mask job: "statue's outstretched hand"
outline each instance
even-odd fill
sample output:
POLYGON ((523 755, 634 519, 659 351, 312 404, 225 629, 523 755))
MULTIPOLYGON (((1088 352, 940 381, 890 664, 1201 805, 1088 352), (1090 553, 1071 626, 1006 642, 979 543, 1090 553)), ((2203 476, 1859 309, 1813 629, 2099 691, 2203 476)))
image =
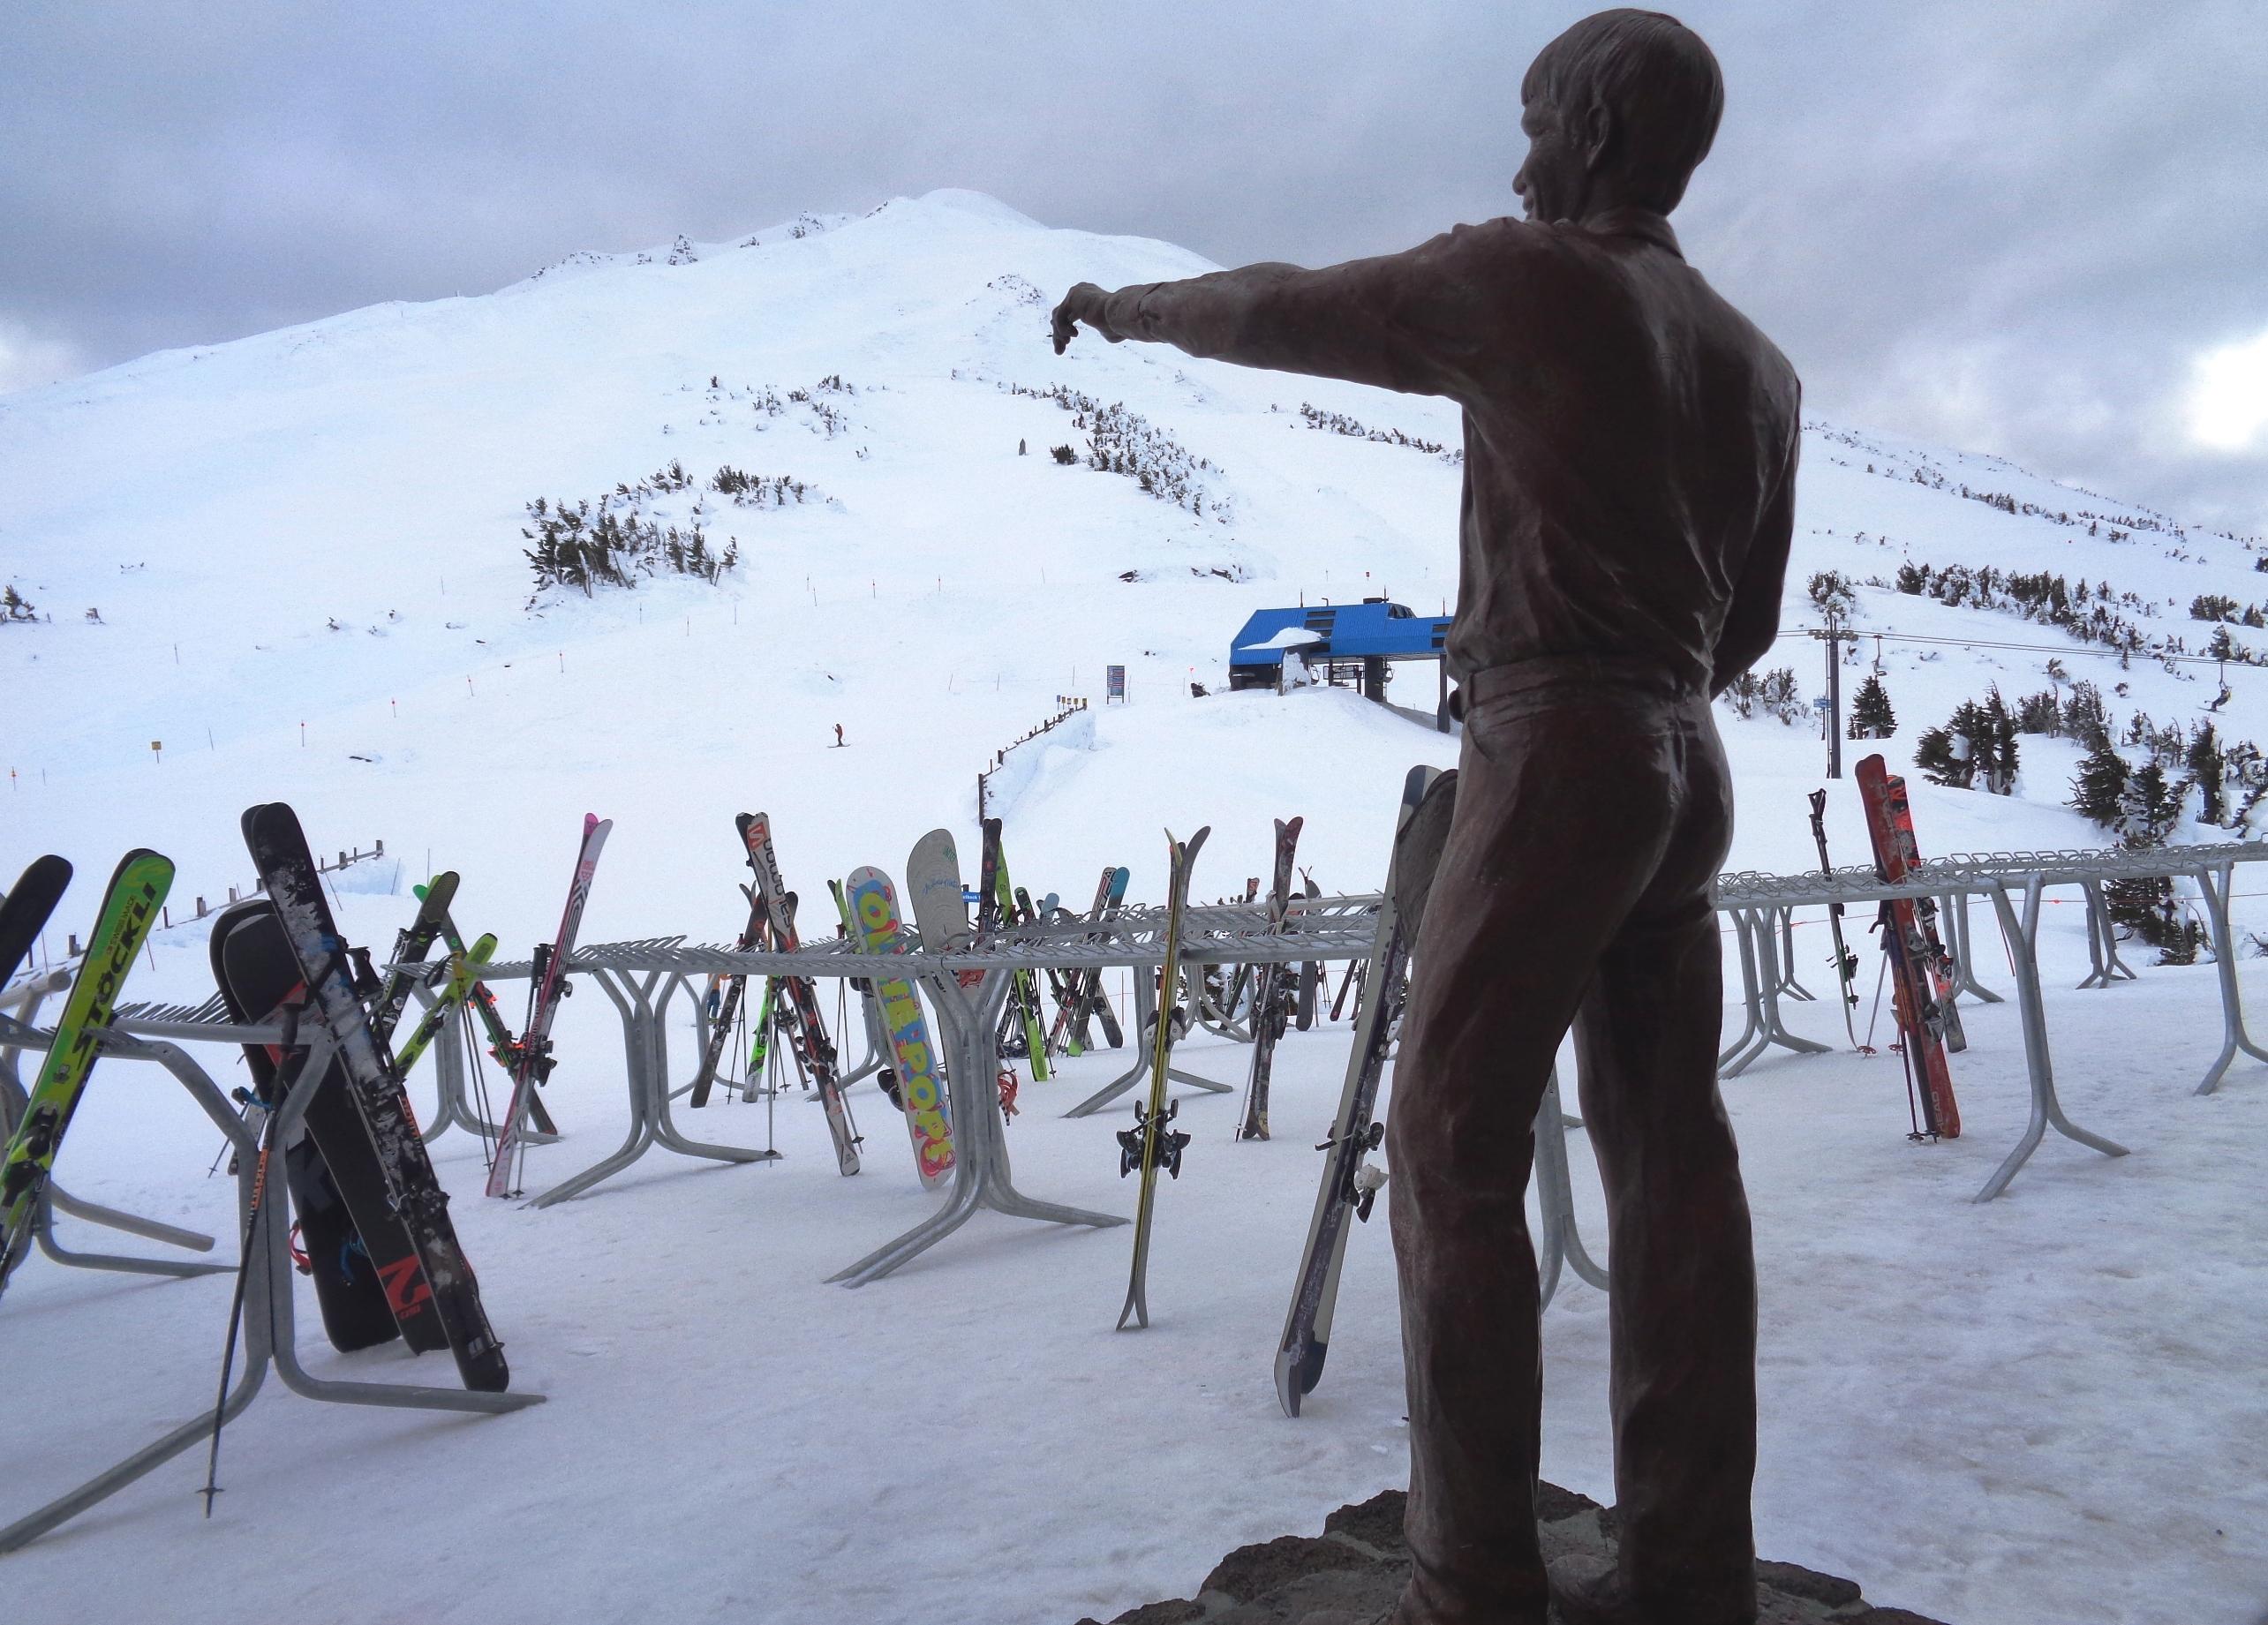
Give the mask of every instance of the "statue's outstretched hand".
POLYGON ((1082 321, 1111 342, 1121 342, 1121 335, 1109 330, 1100 320, 1100 312, 1107 292, 1094 283, 1084 282, 1074 285, 1052 312, 1051 328, 1054 351, 1062 354, 1077 331, 1077 324, 1082 321))

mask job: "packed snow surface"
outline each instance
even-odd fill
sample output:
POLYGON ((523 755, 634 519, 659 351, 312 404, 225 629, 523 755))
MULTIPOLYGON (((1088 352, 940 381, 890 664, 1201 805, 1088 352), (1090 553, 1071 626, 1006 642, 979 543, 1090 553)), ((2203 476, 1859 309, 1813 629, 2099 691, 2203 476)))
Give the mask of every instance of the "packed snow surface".
MULTIPOLYGON (((1457 746, 1344 690, 1223 694, 1229 641, 1255 608, 1388 594, 1422 615, 1450 606, 1458 480, 1450 404, 1094 342, 1050 353, 1046 306, 1071 282, 1147 282, 1210 268, 1171 245, 1046 229, 976 193, 945 192, 718 243, 576 260, 492 296, 381 307, 0 399, 0 576, 41 618, 0 628, 7 693, 0 880, 50 849, 80 871, 49 937, 83 931, 117 854, 148 844, 180 864, 171 912, 129 995, 195 1001, 209 990, 197 908, 251 883, 236 819, 252 801, 290 801, 319 850, 387 849, 336 876, 349 936, 382 947, 430 869, 460 869, 459 921, 518 952, 553 930, 584 811, 614 818, 584 938, 729 938, 743 916, 733 813, 769 811, 789 881, 825 918, 825 877, 902 858, 940 824, 975 854, 975 775, 1071 695, 1095 700, 1089 719, 1011 750, 991 788, 1017 881, 1082 907, 1104 865, 1130 864, 1135 901, 1162 895, 1164 830, 1213 825, 1196 891, 1217 896, 1266 871, 1272 817, 1306 815, 1300 856, 1327 891, 1376 886, 1403 771, 1457 746), (530 502, 612 509, 738 560, 714 583, 665 569, 632 590, 536 586, 530 502), (1128 668, 1128 704, 1101 706, 1104 664, 1128 668)), ((1145 1334, 1114 1334, 1129 1238, 983 1216, 891 1279, 854 1292, 820 1280, 932 1211, 879 1095, 859 1087, 867 1171, 839 1177, 815 1107, 719 1104, 682 1120, 701 1137, 780 1147, 780 1163, 728 1168, 654 1152, 587 1198, 542 1212, 483 1200, 478 1146, 451 1131, 434 1151, 516 1380, 549 1403, 498 1420, 313 1405, 272 1385, 229 1431, 215 1517, 199 1517, 202 1455, 183 1457, 0 1565, 0 1615, 21 1619, 1063 1621, 1188 1591, 1226 1546, 1294 1530, 1406 1475, 1390 1254, 1383 1215, 1354 1238, 1326 1378, 1297 1422, 1277 1413, 1269 1372, 1347 1046, 1345 1023, 1285 1041, 1270 1143, 1232 1143, 1233 1098, 1190 1098, 1187 1170, 1162 1192, 1145 1334)), ((1963 1622, 2252 1621, 2268 1596, 2268 1283, 2260 1213, 2268 1069, 2245 1061, 2212 1096, 2190 1094, 2220 1043, 2215 969, 2203 962, 2088 992, 2077 892, 2053 898, 2043 944, 2058 1087, 2074 1120, 2133 1149, 2113 1161, 2052 1136, 2000 1202, 1968 1201, 2023 1129, 2027 1097, 2015 1005, 1970 1006, 1958 1141, 1910 1145, 1897 1060, 1850 1053, 1829 998, 1789 1010, 1834 1056, 1770 1055, 1726 1087, 1756 1211, 1763 1298, 1760 1551, 1861 1577, 1870 1596, 1963 1622)), ((1983 458, 1820 424, 1808 430, 1785 625, 1818 625, 1805 583, 1827 569, 1859 582, 1844 695, 1878 667, 1899 713, 1892 767, 1960 701, 2096 681, 2114 715, 2193 726, 2220 695, 2213 666, 2117 659, 2053 628, 1865 583, 1910 561, 2103 582, 2144 634, 2204 644, 2194 598, 2268 598, 2253 546, 1983 458)), ((231 1286, 70 1271, 35 1256, 0 1305, 11 1519, 209 1404, 231 1286)), ((229 1238, 236 1222, 211 1128, 162 1073, 116 1062, 99 1071, 58 1167, 73 1193, 229 1238)), ((2013 797, 1912 784, 1924 853, 2098 846, 2108 838, 2065 805, 2078 747, 2028 734, 2013 797)), ((1126 1117, 1059 1117, 1131 1058, 1104 1051, 1025 1091, 1008 1136, 1020 1187, 1046 1199, 1130 1214, 1111 1136, 1126 1117)), ((1731 869, 1814 866, 1803 795, 1826 779, 1815 727, 1721 711, 1740 801, 1731 869)), ((1571 1281, 1546 1313, 1547 1477, 1610 1501, 1603 1297, 1571 1281)), ((548 1101, 568 1138, 530 1155, 533 1191, 611 1151, 629 1119, 612 1005, 570 999, 548 1101)), ((330 1351, 303 1292, 301 1351, 319 1374, 448 1382, 447 1362, 330 1351)), ((2232 664, 2215 721, 2228 739, 2268 736, 2268 673, 2232 664)), ((1849 780, 1827 785, 1835 861, 1865 855, 1849 780)), ((1240 1085, 1243 1052, 1201 1037, 1181 1064, 1240 1085)), ((1824 920, 1797 925, 1798 974, 1827 988, 1824 920)), ((1820 644, 1794 634, 1773 658, 1819 693, 1820 644)), ((1579 1211, 1603 1253, 1594 1172, 1574 1132, 1579 1211)), ((1864 1036, 1879 957, 1856 916, 1864 1036)), ((2268 927, 2251 870, 2238 871, 2240 929, 2268 927)), ((1429 712, 1432 673, 1405 666, 1398 699, 1429 712)), ((1980 915, 1985 981, 2012 989, 1980 915)))

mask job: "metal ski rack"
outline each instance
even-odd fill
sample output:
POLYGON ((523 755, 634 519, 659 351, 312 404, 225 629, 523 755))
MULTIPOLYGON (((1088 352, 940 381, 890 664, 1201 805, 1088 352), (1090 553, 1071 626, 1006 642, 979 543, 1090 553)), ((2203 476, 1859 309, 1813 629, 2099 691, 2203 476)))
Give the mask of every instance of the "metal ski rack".
MULTIPOLYGON (((2226 878, 2215 885, 2204 876, 2225 876, 2238 863, 2268 858, 2268 842, 2234 842, 2167 848, 1955 854, 1929 861, 1909 880, 1894 885, 1880 881, 1871 868, 1846 868, 1827 875, 1775 876, 1746 872, 1719 876, 1715 898, 1720 909, 1868 902, 1891 898, 1983 894, 1993 903, 2015 969, 2031 1095, 2030 1120, 2017 1144, 1975 1196, 1987 1201, 2001 1193, 2050 1129, 2107 1155, 2125 1155, 2126 1148, 2070 1124, 2054 1088, 2037 952, 2041 895, 2047 885, 2074 884, 2094 891, 2109 879, 2178 875, 2198 878, 2217 950, 2232 942, 2226 878)), ((2263 1057, 2245 1033, 2233 959, 2222 959, 2220 989, 2225 1026, 2224 1055, 2208 1072, 2207 1083, 2216 1085, 2238 1050, 2263 1057)), ((1752 968, 1745 978, 1752 1017, 1756 1012, 1758 979, 1752 968)))
MULTIPOLYGON (((250 1267, 243 1307, 244 1371, 218 1410, 223 1422, 250 1406, 271 1366, 290 1390, 319 1402, 496 1415, 543 1402, 545 1396, 315 1378, 299 1362, 297 1349, 289 1239, 290 1203, 282 1198, 282 1180, 272 1175, 273 1184, 251 1236, 250 1267)), ((250 1220, 260 1140, 234 1112, 221 1088, 170 1038, 230 1043, 283 1043, 288 1036, 280 1025, 236 1025, 215 1018, 218 999, 193 1007, 135 1006, 132 1034, 116 1021, 99 1039, 106 1058, 150 1060, 170 1072, 237 1151, 238 1219, 250 1220)), ((83 1485, 0 1530, 0 1554, 16 1550, 208 1439, 215 1423, 215 1412, 209 1409, 83 1485)), ((319 1019, 303 1019, 298 1037, 310 1041, 304 1074, 319 1079, 329 1065, 335 1039, 319 1019)), ((44 1051, 52 1043, 53 1033, 0 1016, 0 1048, 44 1051)), ((311 1087, 290 1091, 271 1127, 278 1145, 290 1140, 317 1092, 311 1087)))

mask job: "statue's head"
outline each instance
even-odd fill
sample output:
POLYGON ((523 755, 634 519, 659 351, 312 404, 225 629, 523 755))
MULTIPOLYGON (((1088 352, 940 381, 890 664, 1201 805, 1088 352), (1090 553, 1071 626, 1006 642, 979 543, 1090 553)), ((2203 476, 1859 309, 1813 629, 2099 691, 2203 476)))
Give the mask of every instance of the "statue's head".
POLYGON ((1722 110, 1722 79, 1716 59, 1703 40, 1673 17, 1631 8, 1599 12, 1577 23, 1547 45, 1530 66, 1522 84, 1522 126, 1531 147, 1513 183, 1533 220, 1578 218, 1604 207, 1631 204, 1668 214, 1682 198, 1689 178, 1711 147, 1722 110))

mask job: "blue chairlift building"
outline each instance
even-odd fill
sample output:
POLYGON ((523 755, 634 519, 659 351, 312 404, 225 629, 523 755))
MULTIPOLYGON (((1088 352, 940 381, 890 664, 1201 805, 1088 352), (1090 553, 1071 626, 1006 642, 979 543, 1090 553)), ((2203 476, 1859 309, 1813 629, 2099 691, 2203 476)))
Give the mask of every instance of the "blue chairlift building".
MULTIPOLYGON (((1408 607, 1380 598, 1357 603, 1259 610, 1249 617, 1232 641, 1229 666, 1231 689, 1282 687, 1287 657, 1311 669, 1321 666, 1324 681, 1349 681, 1359 687, 1364 696, 1383 703, 1391 665, 1413 659, 1435 663, 1440 702, 1446 698, 1444 646, 1451 616, 1417 616, 1408 607)), ((1439 702, 1433 709, 1438 716, 1444 709, 1439 702)))

